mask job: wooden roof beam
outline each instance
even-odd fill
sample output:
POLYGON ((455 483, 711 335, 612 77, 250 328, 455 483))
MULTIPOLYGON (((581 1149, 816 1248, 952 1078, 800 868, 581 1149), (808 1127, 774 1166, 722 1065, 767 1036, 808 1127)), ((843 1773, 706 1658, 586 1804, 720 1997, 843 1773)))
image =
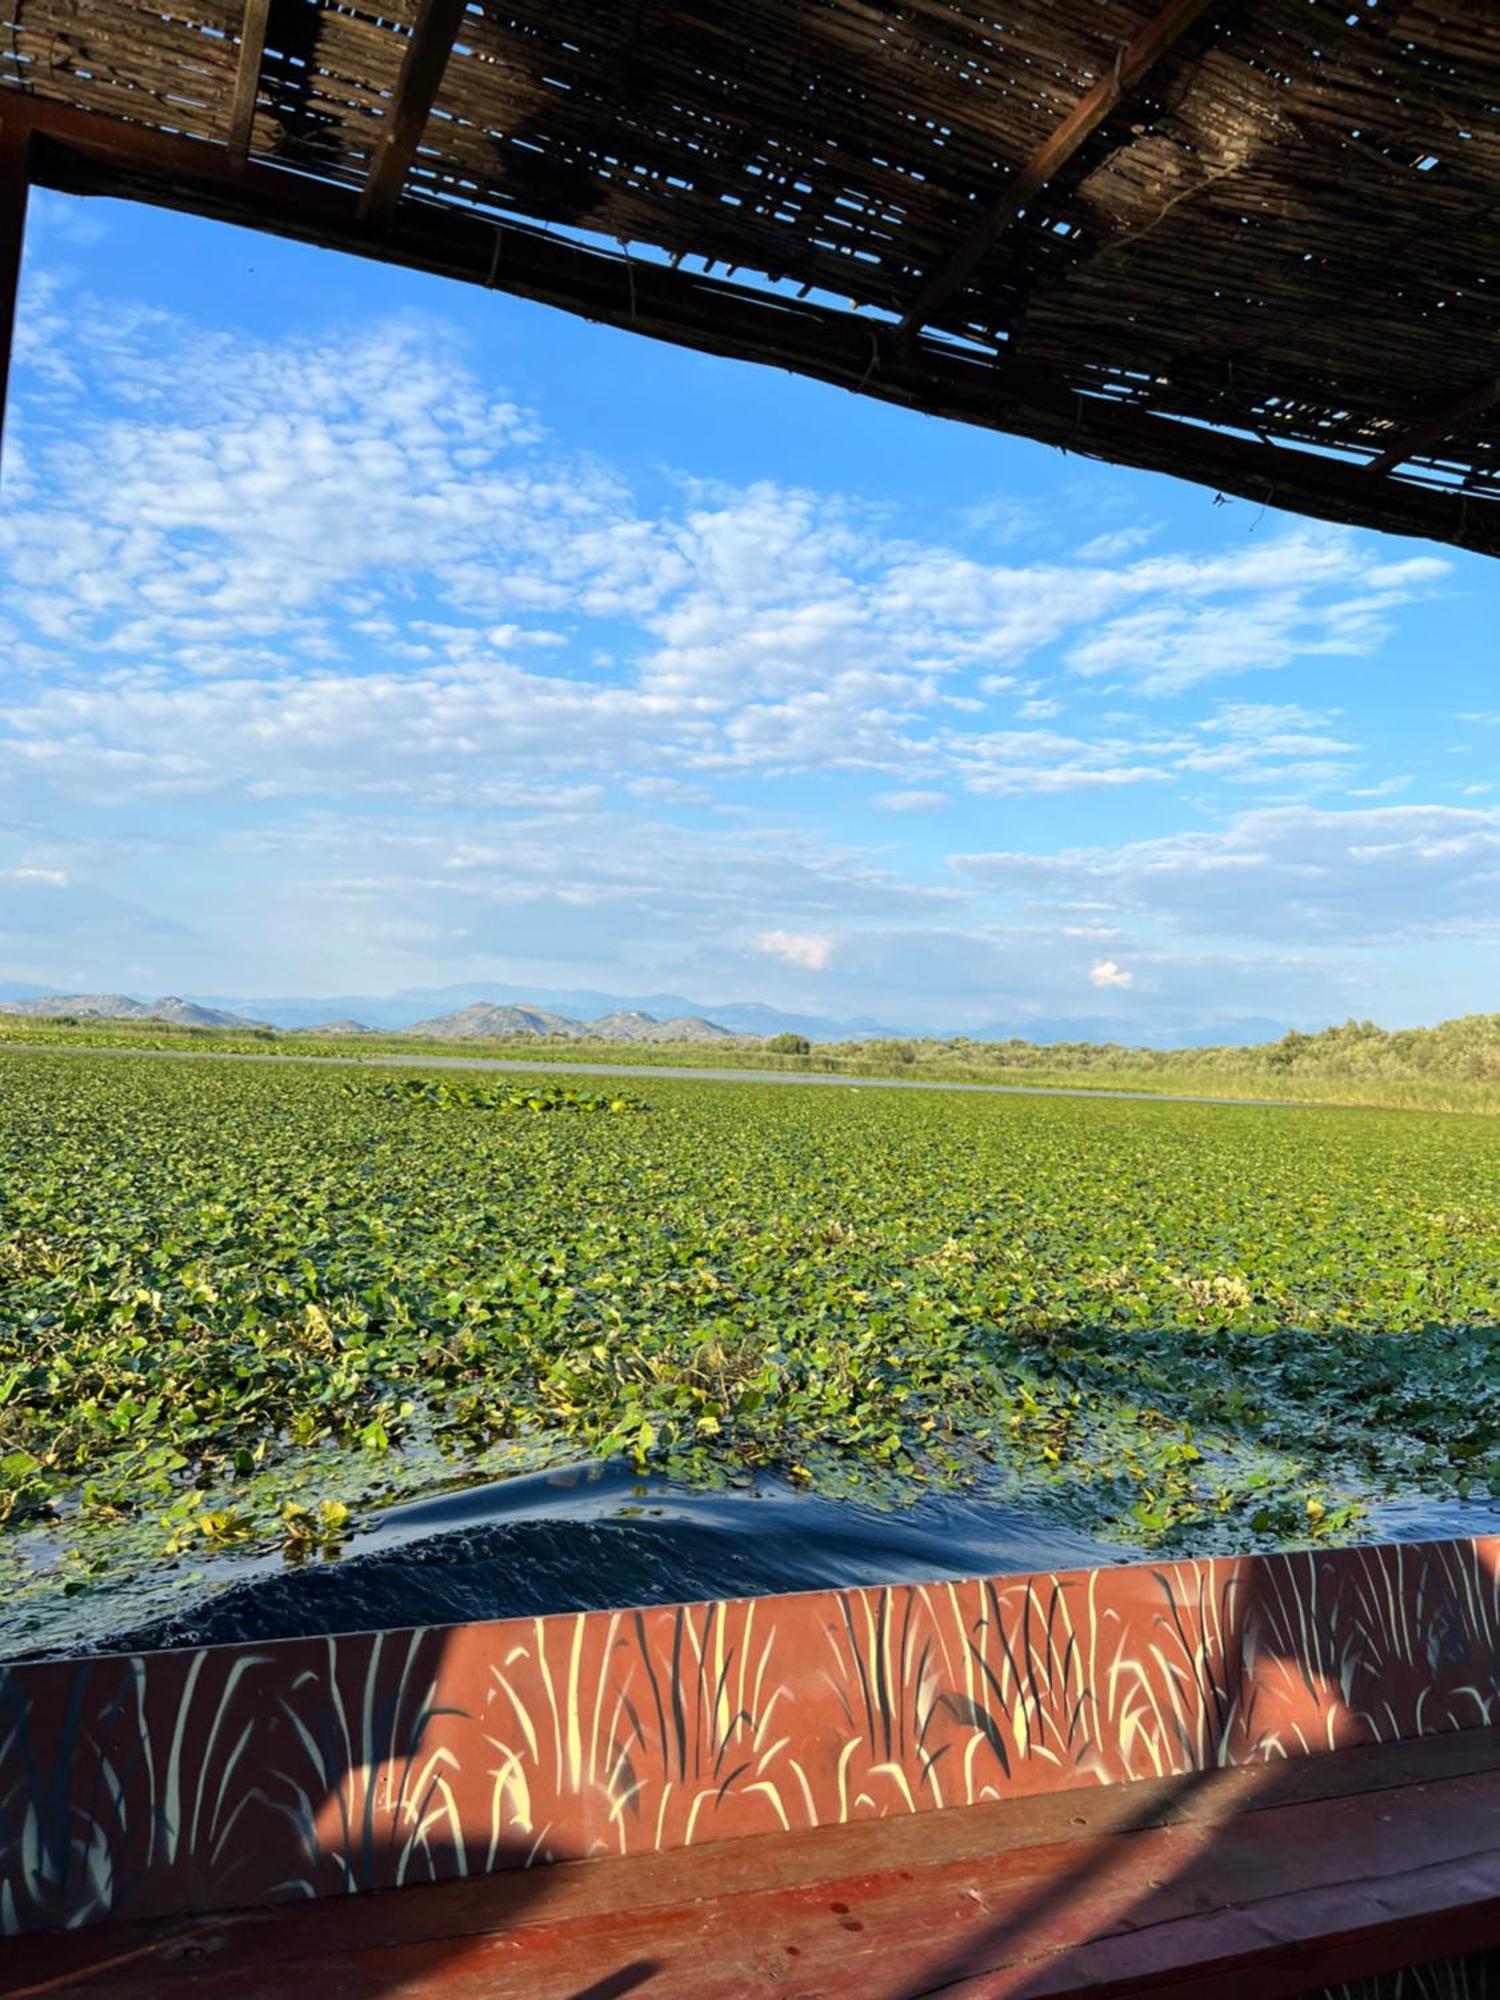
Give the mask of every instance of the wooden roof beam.
POLYGON ((1411 426, 1400 434, 1396 441, 1367 465, 1366 472, 1381 477, 1388 475, 1409 459, 1427 454, 1474 418, 1480 416, 1500 402, 1500 375, 1493 375, 1428 418, 1411 426))
POLYGON ((1320 453, 1271 444, 1082 394, 1047 371, 926 341, 905 348, 865 317, 606 252, 524 225, 502 225, 435 204, 372 228, 354 191, 258 161, 236 166, 222 147, 18 95, 20 103, 2 105, 6 120, 34 133, 31 180, 63 192, 141 200, 496 289, 696 350, 776 366, 885 401, 1119 463, 1174 474, 1253 501, 1388 532, 1423 535, 1500 556, 1500 503, 1412 481, 1372 480, 1366 466, 1320 453))
POLYGON ((386 135, 374 156, 363 196, 362 211, 369 218, 386 219, 393 214, 428 119, 466 9, 466 0, 421 0, 390 106, 386 135))
POLYGON ((1081 100, 1000 191, 943 266, 926 280, 899 323, 897 336, 904 340, 930 321, 960 288, 1037 194, 1081 148, 1122 100, 1130 94, 1208 7, 1209 0, 1170 0, 1118 53, 1114 67, 1081 100))
POLYGON ((264 52, 271 0, 245 0, 245 10, 241 33, 227 144, 231 155, 241 163, 248 157, 256 108, 260 73, 264 52))

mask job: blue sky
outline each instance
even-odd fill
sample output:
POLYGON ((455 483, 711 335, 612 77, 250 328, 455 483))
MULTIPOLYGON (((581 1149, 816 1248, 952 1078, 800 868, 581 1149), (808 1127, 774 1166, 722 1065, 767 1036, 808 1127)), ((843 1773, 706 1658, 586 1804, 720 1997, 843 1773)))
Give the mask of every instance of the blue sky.
POLYGON ((1150 1033, 1245 1015, 1311 1024, 1357 1012, 1396 1024, 1500 1006, 1500 566, 1438 547, 1307 523, 1184 485, 915 416, 779 373, 691 355, 506 298, 141 208, 40 197, 28 244, 0 521, 0 977, 77 990, 364 994, 474 980, 687 995, 953 1026, 1100 1017, 1150 1033))

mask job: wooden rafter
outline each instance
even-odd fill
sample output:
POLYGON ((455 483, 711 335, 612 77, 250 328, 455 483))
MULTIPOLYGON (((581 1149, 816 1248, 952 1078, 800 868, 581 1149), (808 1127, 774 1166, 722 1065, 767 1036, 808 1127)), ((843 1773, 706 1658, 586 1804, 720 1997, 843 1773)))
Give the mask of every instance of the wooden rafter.
MULTIPOLYGON (((451 252, 463 275, 516 291, 545 263, 559 303, 612 316, 620 293, 655 296, 661 337, 790 368, 926 410, 1154 468, 1396 528, 1452 520, 1462 486, 1471 508, 1500 501, 1495 414, 1459 419, 1441 407, 1495 367, 1485 304, 1500 287, 1500 165, 1452 134, 1481 128, 1493 99, 1469 8, 1400 0, 1351 11, 1316 0, 1134 0, 1109 10, 1078 0, 1006 11, 959 0, 764 0, 683 8, 666 0, 520 0, 455 21, 456 0, 405 0, 396 10, 350 11, 341 0, 271 0, 249 156, 233 161, 226 143, 248 0, 228 0, 212 85, 205 88, 203 29, 192 9, 48 5, 13 6, 13 46, 0 61, 0 101, 9 96, 194 141, 240 171, 276 168, 276 185, 217 183, 211 213, 239 212, 317 243, 316 204, 333 187, 328 243, 438 271, 451 252), (979 261, 918 328, 917 294, 977 252, 979 261), (604 257, 545 258, 527 238, 548 227, 604 257), (1411 434, 1436 415, 1448 440, 1416 451, 1411 434), (685 281, 674 289, 641 272, 669 260, 685 281), (827 362, 802 338, 815 323, 830 346, 827 362), (787 311, 823 303, 834 318, 787 311)), ((139 155, 94 176, 191 209, 139 155)))
POLYGON ((1396 441, 1369 463, 1366 471, 1377 476, 1386 476, 1410 458, 1426 454, 1469 422, 1500 403, 1500 375, 1492 375, 1462 396, 1402 432, 1396 441))
POLYGON ((386 134, 373 159, 363 198, 363 212, 372 217, 386 219, 393 213, 422 135, 466 9, 466 0, 420 0, 389 111, 386 134))
POLYGON ((1083 396, 1049 371, 928 340, 903 342, 864 316, 605 251, 530 226, 504 225, 430 202, 398 209, 385 223, 372 223, 356 192, 263 162, 236 165, 219 146, 27 98, 14 115, 37 131, 32 178, 59 191, 136 199, 504 291, 699 351, 776 366, 902 406, 1067 448, 1082 455, 1195 479, 1224 493, 1334 521, 1430 537, 1500 556, 1500 504, 1414 482, 1371 480, 1368 469, 1346 459, 1260 441, 1097 396, 1083 396))
POLYGON ((251 139, 271 0, 246 0, 241 32, 228 138, 229 151, 239 162, 247 159, 251 139))
POLYGON ((1211 0, 1170 0, 1120 52, 1113 68, 1081 100, 998 193, 945 263, 924 283, 898 325, 904 339, 932 320, 1040 191, 1077 152, 1125 97, 1133 92, 1152 69, 1205 10, 1211 0))
POLYGON ((30 179, 29 162, 31 136, 27 127, 8 114, 8 107, 0 106, 0 451, 3 447, 8 383, 17 308, 30 179))

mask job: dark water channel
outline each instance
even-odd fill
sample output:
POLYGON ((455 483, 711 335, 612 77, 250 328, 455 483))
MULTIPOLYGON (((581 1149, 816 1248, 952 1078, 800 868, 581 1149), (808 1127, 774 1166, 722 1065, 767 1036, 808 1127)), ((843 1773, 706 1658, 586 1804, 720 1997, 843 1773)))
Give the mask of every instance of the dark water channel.
POLYGON ((893 1510, 803 1494, 781 1482, 763 1481, 754 1489, 703 1492, 636 1475, 627 1467, 595 1464, 522 1476, 392 1509, 370 1530, 351 1539, 339 1561, 296 1568, 276 1561, 248 1565, 249 1574, 161 1619, 98 1640, 108 1650, 244 1641, 876 1583, 1119 1563, 1139 1553, 1079 1530, 1043 1523, 999 1504, 944 1495, 893 1510))
MULTIPOLYGON (((524 1475, 391 1508, 369 1529, 350 1538, 338 1560, 290 1566, 278 1555, 224 1560, 190 1578, 169 1611, 133 1618, 120 1604, 45 1651, 117 1651, 239 1642, 860 1585, 1118 1564, 1143 1559, 1147 1552, 982 1496, 932 1495, 896 1509, 811 1495, 769 1478, 752 1487, 704 1492, 636 1474, 628 1466, 595 1463, 524 1475)), ((1385 1541, 1496 1533, 1500 1519, 1494 1502, 1388 1501, 1371 1513, 1365 1532, 1385 1541)))

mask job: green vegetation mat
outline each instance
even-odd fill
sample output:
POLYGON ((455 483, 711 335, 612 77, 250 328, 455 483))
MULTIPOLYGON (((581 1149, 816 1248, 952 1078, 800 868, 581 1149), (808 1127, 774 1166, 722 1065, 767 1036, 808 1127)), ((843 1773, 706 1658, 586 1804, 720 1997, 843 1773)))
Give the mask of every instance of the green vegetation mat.
POLYGON ((126 1565, 143 1578, 227 1551, 332 1549, 374 1501, 562 1460, 621 1453, 690 1479, 737 1477, 758 1466, 866 1498, 961 1481, 1140 1546, 1194 1550, 1356 1535, 1382 1496, 1500 1493, 1500 1127, 1478 1118, 632 1080, 627 1097, 569 1082, 86 1055, 0 1054, 0 1594, 31 1623, 48 1595, 85 1593, 126 1565))

